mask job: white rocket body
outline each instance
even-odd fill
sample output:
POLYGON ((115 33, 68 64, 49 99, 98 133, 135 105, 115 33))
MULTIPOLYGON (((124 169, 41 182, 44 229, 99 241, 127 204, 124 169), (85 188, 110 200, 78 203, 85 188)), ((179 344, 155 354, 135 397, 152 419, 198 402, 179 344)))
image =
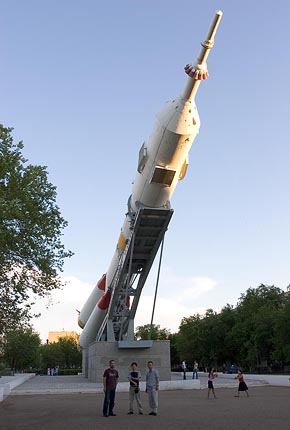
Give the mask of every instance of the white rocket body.
MULTIPOLYGON (((166 103, 162 110, 157 115, 157 120, 152 134, 147 145, 143 144, 139 153, 138 170, 133 186, 132 193, 128 205, 128 210, 121 231, 114 255, 106 275, 105 291, 110 290, 121 256, 126 246, 126 242, 129 238, 132 216, 137 213, 140 207, 159 208, 170 208, 170 200, 178 181, 184 178, 188 163, 188 154, 200 127, 200 120, 194 98, 201 78, 188 77, 182 95, 166 103)), ((80 338, 80 346, 85 348, 95 340, 100 327, 106 314, 106 309, 99 305, 103 298, 99 296, 101 290, 96 286, 80 314, 80 319, 85 326, 80 338)), ((192 69, 196 74, 207 73, 205 60, 210 49, 213 45, 213 38, 207 37, 211 43, 210 47, 204 45, 196 64, 189 68, 190 73, 186 70, 190 77, 192 69)), ((214 36, 218 24, 222 14, 218 12, 208 35, 214 36)))
POLYGON ((198 133, 200 125, 197 109, 193 101, 184 101, 181 96, 174 100, 167 102, 164 107, 157 116, 157 120, 151 137, 148 146, 144 148, 147 153, 147 158, 144 162, 142 173, 137 173, 132 193, 131 203, 131 207, 133 211, 137 210, 140 204, 144 206, 158 208, 169 206, 171 197, 179 180, 185 177, 181 169, 186 168, 188 155, 189 151, 194 139, 198 133))
POLYGON ((92 291, 81 311, 79 315, 78 322, 79 325, 82 329, 85 326, 96 304, 103 295, 105 290, 106 282, 106 274, 104 274, 98 282, 97 284, 92 291))
POLYGON ((108 289, 98 301, 93 310, 88 320, 82 333, 81 334, 79 342, 81 347, 85 348, 93 341, 95 340, 98 331, 107 313, 108 308, 111 296, 111 294, 108 289))

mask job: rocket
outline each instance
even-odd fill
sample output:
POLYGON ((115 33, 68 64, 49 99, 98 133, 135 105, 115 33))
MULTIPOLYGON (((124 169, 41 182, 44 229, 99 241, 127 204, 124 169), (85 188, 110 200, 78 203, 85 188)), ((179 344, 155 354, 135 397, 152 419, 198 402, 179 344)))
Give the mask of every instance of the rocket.
MULTIPOLYGON (((115 340, 113 329, 105 331, 106 324, 108 324, 108 316, 113 315, 113 307, 121 316, 129 315, 125 331, 119 331, 119 340, 124 339, 129 326, 131 327, 131 338, 133 321, 139 298, 135 297, 140 294, 155 255, 151 259, 147 267, 138 268, 134 271, 128 271, 129 264, 125 257, 129 252, 134 253, 133 235, 136 228, 136 220, 140 211, 153 211, 157 218, 169 213, 171 209, 170 200, 178 182, 184 178, 187 170, 189 152, 195 138, 199 132, 200 120, 195 101, 195 96, 201 81, 208 78, 208 73, 206 61, 210 51, 214 44, 215 35, 223 13, 217 10, 214 17, 205 40, 201 44, 201 49, 197 60, 191 64, 187 64, 184 69, 188 76, 181 95, 172 100, 168 101, 158 114, 154 129, 147 143, 145 141, 140 148, 136 175, 128 202, 128 207, 111 263, 106 273, 100 279, 87 300, 80 313, 78 323, 83 330, 80 337, 80 347, 86 348, 97 339, 115 340), (141 287, 134 290, 132 285, 136 276, 145 272, 141 287), (125 260, 127 261, 127 272, 124 268, 125 260), (133 300, 130 304, 130 294, 133 300)), ((114 329, 116 331, 117 322, 123 318, 115 318, 114 329)))

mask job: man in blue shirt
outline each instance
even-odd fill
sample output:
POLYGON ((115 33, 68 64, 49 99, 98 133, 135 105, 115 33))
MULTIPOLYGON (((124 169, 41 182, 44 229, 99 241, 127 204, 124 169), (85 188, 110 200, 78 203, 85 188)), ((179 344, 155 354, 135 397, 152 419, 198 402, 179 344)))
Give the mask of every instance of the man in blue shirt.
POLYGON ((148 396, 150 411, 149 415, 157 416, 158 401, 159 379, 159 374, 157 370, 153 368, 153 363, 152 361, 148 361, 147 365, 148 369, 148 371, 146 375, 146 392, 148 396))

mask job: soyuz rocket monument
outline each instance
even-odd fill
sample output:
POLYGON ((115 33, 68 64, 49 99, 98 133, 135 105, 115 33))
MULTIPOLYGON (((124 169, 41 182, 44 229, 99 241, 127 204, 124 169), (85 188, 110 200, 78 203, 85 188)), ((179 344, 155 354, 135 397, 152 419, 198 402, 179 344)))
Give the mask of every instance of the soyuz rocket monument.
POLYGON ((202 80, 207 78, 208 74, 206 61, 210 51, 214 44, 215 35, 223 13, 217 10, 205 40, 202 44, 198 59, 192 64, 185 65, 185 72, 188 76, 181 95, 166 103, 162 110, 158 113, 156 123, 148 142, 143 144, 139 152, 137 171, 131 194, 128 200, 125 218, 111 263, 107 271, 101 278, 93 290, 79 314, 79 325, 83 329, 80 339, 80 347, 87 348, 93 341, 134 341, 134 319, 142 290, 173 213, 170 203, 171 197, 178 182, 184 178, 188 165, 188 157, 190 149, 200 127, 200 121, 195 101, 195 96, 202 80))

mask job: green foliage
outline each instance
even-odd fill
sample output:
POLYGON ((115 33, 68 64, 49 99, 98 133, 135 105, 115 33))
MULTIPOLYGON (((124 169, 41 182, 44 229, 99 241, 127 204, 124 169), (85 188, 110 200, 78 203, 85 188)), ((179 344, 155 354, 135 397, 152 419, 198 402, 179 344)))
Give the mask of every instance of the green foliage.
POLYGON ((11 368, 5 367, 5 364, 4 366, 2 362, 0 365, 0 375, 3 376, 12 376, 13 374, 13 370, 12 372, 11 368))
POLYGON ((196 359, 200 360, 204 354, 202 345, 203 345, 202 339, 204 335, 202 328, 202 317, 198 314, 192 316, 187 318, 183 318, 180 325, 178 336, 176 342, 177 349, 179 352, 178 364, 184 359, 186 360, 188 366, 190 366, 194 361, 196 359))
POLYGON ((72 255, 71 251, 66 251, 61 241, 62 230, 67 226, 67 222, 63 219, 56 203, 56 188, 48 181, 46 167, 27 164, 27 160, 22 155, 23 146, 22 142, 15 144, 11 135, 12 129, 3 127, 0 123, 0 235, 1 239, 0 258, 0 335, 10 328, 17 328, 23 323, 28 322, 31 317, 31 307, 34 303, 28 298, 33 294, 37 296, 49 295, 50 291, 61 287, 62 283, 58 273, 62 269, 65 258, 72 255))
POLYGON ((275 361, 278 364, 282 365, 285 363, 290 363, 290 297, 288 294, 285 298, 284 305, 277 311, 275 323, 273 329, 273 348, 271 352, 271 359, 275 361))
POLYGON ((17 371, 21 371, 25 368, 28 368, 38 366, 39 362, 39 349, 41 341, 39 335, 32 330, 29 326, 28 328, 22 328, 14 330, 8 331, 5 335, 3 343, 2 356, 6 363, 13 369, 17 371))
POLYGON ((51 368, 57 366, 61 368, 68 368, 81 367, 82 359, 82 354, 78 347, 78 344, 76 339, 72 337, 67 337, 63 338, 59 338, 58 342, 42 345, 40 348, 42 368, 51 368))
POLYGON ((61 369, 59 370, 59 374, 60 376, 71 375, 77 375, 82 372, 82 368, 70 368, 68 369, 61 369))
POLYGON ((234 331, 235 335, 239 337, 240 343, 240 349, 238 359, 243 366, 248 367, 259 366, 263 361, 271 362, 271 353, 274 347, 273 342, 275 335, 275 327, 277 323, 277 317, 279 309, 283 309, 286 296, 283 291, 273 286, 269 287, 261 284, 257 289, 249 288, 244 295, 242 294, 237 306, 237 322, 234 331))
POLYGON ((155 340, 169 340, 171 334, 169 330, 165 328, 161 329, 159 325, 152 324, 152 328, 150 324, 146 324, 148 325, 138 326, 135 331, 135 336, 137 340, 146 340, 150 339, 155 340))
POLYGON ((170 348, 171 364, 172 368, 175 368, 180 366, 180 356, 179 352, 178 341, 179 335, 176 333, 172 334, 171 333, 169 337, 170 343, 170 348))
POLYGON ((174 342, 175 352, 178 356, 179 363, 185 358, 189 366, 196 359, 202 367, 214 366, 221 368, 225 362, 228 366, 233 363, 237 363, 245 369, 254 370, 266 362, 268 366, 276 366, 282 367, 290 364, 290 297, 278 288, 261 284, 257 289, 249 288, 240 298, 236 307, 227 305, 218 313, 209 310, 202 316, 198 314, 182 320, 174 342))
MULTIPOLYGON (((2 367, 10 367, 16 371, 20 371, 26 368, 41 369, 46 369, 58 366, 63 369, 77 369, 81 368, 82 360, 82 354, 78 346, 77 340, 73 337, 60 338, 56 343, 41 345, 41 341, 38 334, 33 331, 30 327, 13 330, 7 331, 2 339, 0 358, 3 363, 2 367)), ((38 372, 43 374, 43 371, 38 372)))

